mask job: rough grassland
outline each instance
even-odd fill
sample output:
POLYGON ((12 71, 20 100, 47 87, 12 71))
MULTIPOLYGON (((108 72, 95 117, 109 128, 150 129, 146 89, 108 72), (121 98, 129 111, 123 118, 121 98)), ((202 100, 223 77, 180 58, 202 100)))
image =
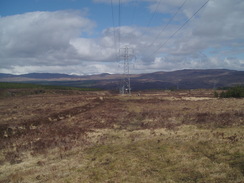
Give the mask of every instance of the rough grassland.
POLYGON ((211 182, 216 183, 244 183, 244 99, 219 99, 213 98, 213 91, 205 90, 195 90, 193 91, 178 91, 172 92, 168 91, 143 93, 139 96, 135 95, 128 97, 111 94, 103 91, 97 92, 52 92, 10 97, 0 99, 0 183, 15 182, 31 183, 36 182, 81 183, 108 182, 112 183, 129 182, 136 182, 155 183, 159 182, 172 183, 176 182, 201 183, 211 182))

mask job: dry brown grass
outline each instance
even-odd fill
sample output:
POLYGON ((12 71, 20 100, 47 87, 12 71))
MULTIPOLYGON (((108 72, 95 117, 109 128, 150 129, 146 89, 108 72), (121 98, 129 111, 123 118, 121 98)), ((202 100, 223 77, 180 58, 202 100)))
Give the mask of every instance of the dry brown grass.
POLYGON ((193 91, 144 93, 140 96, 127 97, 109 94, 105 92, 85 92, 79 95, 63 94, 44 94, 20 97, 14 97, 0 100, 1 117, 0 128, 0 182, 148 182, 244 182, 244 131, 243 127, 244 119, 244 99, 212 99, 212 91, 204 90, 193 91))

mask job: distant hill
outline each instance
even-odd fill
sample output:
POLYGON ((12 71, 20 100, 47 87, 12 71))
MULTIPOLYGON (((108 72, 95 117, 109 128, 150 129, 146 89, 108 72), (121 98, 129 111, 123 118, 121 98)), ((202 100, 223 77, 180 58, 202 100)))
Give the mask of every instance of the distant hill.
POLYGON ((72 75, 63 74, 51 73, 29 73, 31 74, 26 74, 20 75, 23 77, 35 79, 50 79, 57 78, 55 79, 62 78, 75 78, 80 76, 72 75))
MULTIPOLYGON (((141 74, 131 74, 131 84, 132 90, 159 89, 194 89, 203 88, 210 89, 208 88, 227 87, 237 85, 244 85, 244 71, 240 71, 221 69, 195 70, 182 70, 167 72, 160 72, 141 74)), ((29 74, 18 75, 4 74, 0 74, 0 81, 5 82, 22 82, 42 84, 49 85, 58 85, 78 87, 89 87, 112 90, 117 90, 119 87, 119 81, 123 76, 119 74, 112 74, 104 73, 96 75, 89 75, 83 76, 62 74, 52 73, 31 73, 29 74)))
POLYGON ((147 74, 145 74, 139 77, 138 80, 147 82, 151 81, 152 84, 151 84, 150 88, 161 89, 162 87, 170 89, 190 89, 205 88, 226 87, 236 85, 243 85, 244 83, 244 71, 238 71, 221 69, 217 70, 213 70, 183 70, 168 72, 159 72, 147 74))
POLYGON ((0 79, 2 78, 6 78, 17 77, 14 75, 10 74, 6 74, 0 73, 0 79))

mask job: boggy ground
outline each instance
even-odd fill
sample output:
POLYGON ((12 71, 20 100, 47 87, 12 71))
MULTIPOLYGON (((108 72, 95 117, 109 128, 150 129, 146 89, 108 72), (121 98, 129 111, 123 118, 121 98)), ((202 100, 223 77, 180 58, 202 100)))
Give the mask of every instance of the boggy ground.
POLYGON ((131 96, 122 96, 103 91, 95 92, 46 92, 37 94, 8 97, 0 99, 0 182, 32 182, 85 182, 89 183, 98 182, 143 182, 147 183, 154 182, 192 182, 239 183, 244 182, 244 99, 219 99, 213 98, 213 90, 194 90, 192 91, 174 91, 142 92, 139 96, 135 93, 131 96))

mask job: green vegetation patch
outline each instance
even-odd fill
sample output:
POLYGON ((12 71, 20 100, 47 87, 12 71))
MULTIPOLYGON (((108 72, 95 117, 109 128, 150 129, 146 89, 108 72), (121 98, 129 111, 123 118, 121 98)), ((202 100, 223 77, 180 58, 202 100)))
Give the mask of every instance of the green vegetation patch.
POLYGON ((42 85, 26 83, 14 83, 0 82, 0 89, 49 89, 66 90, 72 90, 89 91, 96 91, 99 89, 91 88, 86 88, 72 87, 66 86, 50 85, 42 85))
POLYGON ((244 96, 244 86, 237 86, 229 88, 225 91, 221 91, 223 92, 219 93, 216 91, 215 90, 214 95, 215 97, 226 98, 243 98, 244 96))
POLYGON ((26 89, 31 88, 40 88, 44 86, 34 84, 22 83, 12 83, 4 82, 0 82, 0 89, 21 89, 28 88, 26 89))
POLYGON ((51 91, 55 91, 55 93, 64 93, 68 91, 97 91, 101 89, 91 88, 83 88, 66 86, 52 85, 43 85, 27 83, 10 83, 0 82, 0 98, 2 98, 14 96, 20 96, 38 94, 42 94, 51 91))

